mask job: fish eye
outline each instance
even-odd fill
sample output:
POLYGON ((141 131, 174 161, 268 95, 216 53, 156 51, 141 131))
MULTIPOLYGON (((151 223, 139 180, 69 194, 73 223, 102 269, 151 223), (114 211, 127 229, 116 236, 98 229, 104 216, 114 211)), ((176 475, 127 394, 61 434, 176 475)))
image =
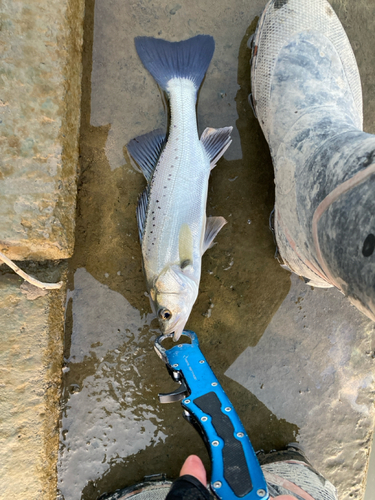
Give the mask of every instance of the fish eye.
POLYGON ((375 249, 375 235, 370 233, 366 238, 363 245, 362 252, 362 253, 364 257, 368 257, 372 255, 375 249))
POLYGON ((161 309, 160 309, 158 313, 159 318, 163 320, 168 320, 172 317, 172 313, 167 309, 165 308, 161 309))

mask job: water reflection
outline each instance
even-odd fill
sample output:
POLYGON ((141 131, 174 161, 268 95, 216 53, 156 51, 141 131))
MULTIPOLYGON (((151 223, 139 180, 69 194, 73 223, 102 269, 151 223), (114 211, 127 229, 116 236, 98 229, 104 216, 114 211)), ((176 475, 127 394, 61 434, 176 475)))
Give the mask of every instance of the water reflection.
POLYGON ((113 291, 106 285, 99 282, 83 268, 78 268, 74 274, 74 289, 67 294, 67 301, 72 300, 73 329, 72 329, 69 362, 77 363, 82 362, 86 356, 94 356, 100 361, 109 350, 115 349, 126 342, 138 345, 145 327, 150 326, 154 314, 142 314, 125 299, 120 293, 113 291))
POLYGON ((74 290, 68 292, 68 299, 72 301, 73 326, 72 330, 70 356, 66 363, 65 377, 66 401, 64 406, 61 430, 61 448, 58 468, 59 474, 59 489, 64 498, 73 500, 81 498, 81 493, 88 482, 101 476, 113 465, 153 443, 163 442, 167 435, 162 421, 144 395, 152 391, 143 377, 145 366, 145 349, 141 347, 145 329, 150 323, 150 315, 141 315, 123 296, 100 283, 81 267, 74 274, 74 290))

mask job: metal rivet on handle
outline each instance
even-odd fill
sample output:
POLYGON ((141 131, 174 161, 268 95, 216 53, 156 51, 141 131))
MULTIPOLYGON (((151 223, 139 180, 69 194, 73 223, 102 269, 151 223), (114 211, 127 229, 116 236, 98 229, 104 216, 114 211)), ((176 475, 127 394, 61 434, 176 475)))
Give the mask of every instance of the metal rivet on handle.
POLYGON ((208 417, 204 416, 202 418, 201 416, 201 421, 204 422, 206 422, 208 419, 208 417))
POLYGON ((178 347, 181 348, 182 348, 182 344, 179 344, 178 347))
POLYGON ((184 400, 185 405, 186 404, 189 404, 191 402, 189 401, 191 400, 188 399, 184 400))
POLYGON ((238 434, 237 432, 237 437, 241 438, 244 437, 244 433, 240 432, 238 434))
POLYGON ((221 488, 222 484, 220 481, 217 481, 213 483, 213 487, 216 489, 217 489, 221 488))
POLYGON ((216 440, 211 443, 212 445, 212 446, 216 447, 219 446, 219 441, 216 440))
POLYGON ((257 494, 259 497, 263 497, 266 496, 266 491, 263 489, 259 489, 258 491, 257 489, 257 494))
POLYGON ((218 384, 219 383, 213 382, 211 385, 214 387, 216 387, 218 384))
POLYGON ((231 411, 231 407, 226 407, 225 410, 226 412, 230 412, 231 411))
POLYGON ((178 364, 174 364, 171 366, 175 368, 179 366, 178 364))
POLYGON ((199 362, 200 364, 204 364, 206 362, 204 360, 200 360, 199 362))

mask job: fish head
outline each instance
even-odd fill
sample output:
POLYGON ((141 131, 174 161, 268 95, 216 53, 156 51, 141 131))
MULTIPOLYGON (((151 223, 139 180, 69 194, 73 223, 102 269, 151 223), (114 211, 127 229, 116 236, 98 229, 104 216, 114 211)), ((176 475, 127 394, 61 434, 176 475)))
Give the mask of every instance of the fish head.
POLYGON ((177 341, 181 335, 183 331, 192 309, 198 295, 198 284, 191 274, 187 271, 182 270, 179 266, 172 266, 159 276, 150 294, 154 312, 158 315, 159 324, 163 334, 169 334, 174 333, 174 340, 177 341))

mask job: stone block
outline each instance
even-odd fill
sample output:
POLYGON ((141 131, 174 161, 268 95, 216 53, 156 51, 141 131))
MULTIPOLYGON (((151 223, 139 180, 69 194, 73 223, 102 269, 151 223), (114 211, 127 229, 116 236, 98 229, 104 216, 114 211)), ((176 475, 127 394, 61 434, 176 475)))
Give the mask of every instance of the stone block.
MULTIPOLYGON (((63 349, 63 317, 65 290, 47 292, 24 284, 20 278, 13 274, 0 274, 0 329, 1 333, 0 374, 1 385, 0 394, 0 444, 1 450, 0 485, 0 499, 52 500, 56 498, 56 464, 58 441, 59 402, 61 382, 61 369, 63 349)), ((66 264, 61 264, 52 271, 53 275, 65 272, 66 264)))
POLYGON ((81 60, 83 28, 84 0, 53 0, 28 3, 24 0, 5 0, 2 4, 2 29, 0 33, 0 43, 2 47, 0 75, 2 90, 0 104, 0 201, 0 250, 13 260, 34 260, 69 258, 73 252, 79 126, 80 122, 81 60))

